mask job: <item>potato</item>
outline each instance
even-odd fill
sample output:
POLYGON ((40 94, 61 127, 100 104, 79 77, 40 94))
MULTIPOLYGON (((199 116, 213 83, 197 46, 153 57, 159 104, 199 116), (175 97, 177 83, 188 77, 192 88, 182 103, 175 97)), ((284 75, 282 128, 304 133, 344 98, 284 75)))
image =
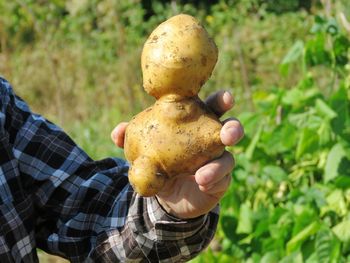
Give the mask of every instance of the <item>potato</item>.
POLYGON ((204 29, 196 19, 188 15, 180 14, 169 19, 161 24, 153 31, 144 45, 141 60, 144 87, 146 92, 158 99, 154 105, 135 116, 130 122, 126 130, 124 147, 126 159, 130 162, 129 179, 135 191, 144 196, 154 196, 162 189, 166 181, 178 176, 193 175, 197 169, 209 161, 222 155, 224 148, 220 138, 221 123, 217 117, 198 97, 199 90, 210 76, 217 60, 218 52, 215 44, 204 29))
POLYGON ((143 74, 143 85, 146 91, 157 99, 164 95, 171 94, 188 97, 197 95, 201 87, 209 78, 217 60, 218 55, 218 51, 214 41, 210 38, 205 30, 196 19, 188 15, 181 14, 173 17, 158 26, 150 35, 143 48, 141 59, 141 63, 143 74))

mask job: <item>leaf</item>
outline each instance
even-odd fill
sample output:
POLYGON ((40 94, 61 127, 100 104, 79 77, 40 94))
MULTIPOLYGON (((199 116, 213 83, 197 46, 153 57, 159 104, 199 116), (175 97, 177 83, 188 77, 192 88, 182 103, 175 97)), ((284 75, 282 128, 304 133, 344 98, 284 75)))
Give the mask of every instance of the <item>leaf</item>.
POLYGON ((282 103, 285 105, 295 105, 299 103, 299 102, 303 100, 303 92, 299 89, 294 88, 286 92, 282 99, 282 103))
POLYGON ((338 237, 340 241, 345 242, 349 242, 350 240, 350 220, 345 221, 341 222, 332 228, 333 231, 336 236, 338 237))
POLYGON ((337 64, 340 65, 344 66, 348 62, 348 58, 347 53, 350 47, 350 42, 346 37, 341 35, 336 38, 335 39, 333 42, 333 49, 336 61, 337 64))
POLYGON ((337 188, 346 189, 350 189, 350 176, 349 176, 343 175, 345 176, 337 176, 339 177, 335 178, 334 183, 337 188))
POLYGON ((288 122, 284 122, 275 128, 272 132, 268 133, 264 133, 261 139, 262 143, 261 147, 263 148, 266 153, 273 156, 279 153, 283 153, 289 151, 294 151, 296 144, 296 140, 298 133, 296 128, 288 122))
POLYGON ((234 216, 224 215, 222 215, 220 221, 221 219, 221 225, 224 233, 227 238, 232 241, 236 241, 235 240, 237 236, 235 232, 236 230, 237 224, 237 220, 234 216))
POLYGON ((343 158, 346 158, 346 153, 343 148, 343 146, 339 143, 338 143, 333 146, 328 155, 325 167, 324 178, 323 176, 324 182, 328 182, 333 179, 337 177, 339 175, 338 170, 339 167, 343 158))
POLYGON ((336 134, 341 135, 347 127, 350 127, 350 115, 349 111, 350 105, 350 101, 348 97, 347 92, 344 86, 342 86, 331 96, 330 101, 330 105, 335 112, 337 113, 337 117, 333 119, 331 123, 332 125, 333 130, 336 134))
POLYGON ((298 249, 303 242, 312 235, 313 235, 317 232, 320 227, 320 224, 316 221, 312 223, 311 223, 296 235, 287 243, 287 248, 286 246, 287 252, 287 254, 289 254, 294 251, 298 249))
POLYGON ((338 262, 339 253, 340 251, 339 242, 335 237, 328 227, 318 232, 316 236, 315 246, 315 250, 317 257, 317 262, 321 263, 338 262))
MULTIPOLYGON (((238 186, 237 184, 230 184, 230 186, 228 190, 222 199, 221 198, 220 204, 223 212, 222 215, 232 215, 236 216, 237 219, 238 215, 239 207, 241 204, 241 202, 236 190, 238 186)), ((240 168, 239 170, 235 172, 235 176, 237 176, 237 172, 248 173, 244 170, 240 168)))
POLYGON ((260 263, 277 263, 279 262, 279 258, 278 253, 277 251, 270 251, 266 253, 261 259, 260 263))
POLYGON ((279 183, 287 179, 287 175, 285 171, 281 168, 277 166, 272 165, 268 165, 264 167, 262 171, 263 174, 266 175, 274 181, 274 182, 279 183))
POLYGON ((285 56, 282 61, 280 65, 280 70, 281 74, 286 75, 288 74, 290 64, 295 62, 302 56, 304 48, 304 44, 301 40, 297 40, 292 47, 285 56))
MULTIPOLYGON (((317 216, 314 210, 308 205, 294 204, 293 208, 295 213, 294 220, 294 224, 292 234, 292 236, 295 236, 300 233, 304 229, 313 222, 317 220, 317 216)), ((304 199, 304 196, 301 196, 300 199, 304 199)))
POLYGON ((260 124, 252 140, 246 150, 246 155, 248 159, 250 159, 252 158, 256 147, 261 135, 263 125, 261 124, 260 124))
POLYGON ((318 208, 325 207, 323 206, 327 205, 324 189, 320 189, 316 186, 311 186, 313 187, 304 188, 303 191, 303 196, 302 198, 306 200, 304 201, 310 204, 314 203, 316 204, 318 208))
POLYGON ((262 218, 258 221, 257 225, 254 230, 254 237, 259 237, 263 235, 269 231, 269 225, 270 223, 267 217, 268 217, 268 213, 266 217, 267 218, 262 218))
POLYGON ((241 113, 238 118, 244 125, 245 133, 245 137, 247 137, 252 138, 256 133, 256 128, 259 124, 261 116, 257 115, 258 114, 247 112, 243 112, 245 113, 241 113))
POLYGON ((317 33, 322 32, 323 29, 325 24, 327 23, 327 20, 321 16, 317 15, 316 14, 314 18, 315 20, 315 21, 311 29, 311 33, 317 33))
POLYGON ((320 94, 320 90, 319 89, 315 87, 315 81, 313 76, 310 72, 305 74, 307 75, 305 76, 301 79, 297 85, 298 89, 299 89, 305 92, 306 98, 309 99, 315 96, 320 94))
POLYGON ((239 234, 249 234, 251 233, 253 228, 252 221, 252 212, 249 204, 247 202, 243 204, 242 204, 240 208, 239 220, 236 233, 237 232, 239 234))
POLYGON ((322 122, 318 130, 317 129, 317 133, 319 137, 319 143, 321 146, 326 145, 330 142, 331 142, 332 138, 332 129, 330 125, 330 122, 325 119, 326 120, 322 122))
POLYGON ((316 236, 315 248, 317 257, 319 263, 326 263, 330 262, 330 254, 332 243, 332 238, 329 233, 329 231, 327 231, 323 230, 323 231, 318 232, 316 236))
POLYGON ((314 131, 307 128, 305 128, 301 131, 301 135, 299 139, 296 151, 296 159, 300 159, 304 154, 308 153, 313 154, 318 148, 318 144, 319 138, 318 134, 314 131))
POLYGON ((328 106, 326 102, 320 99, 316 99, 316 110, 322 115, 330 120, 336 117, 337 115, 337 113, 329 106, 328 106))
POLYGON ((302 54, 304 45, 303 41, 299 40, 294 43, 294 44, 290 49, 286 55, 283 59, 281 63, 282 64, 287 64, 293 62, 295 62, 302 54))
POLYGON ((303 263, 303 259, 302 255, 300 251, 295 251, 295 252, 289 255, 288 255, 282 259, 282 260, 278 262, 280 263, 303 263))
POLYGON ((305 263, 305 259, 309 259, 314 253, 315 247, 315 241, 314 237, 308 239, 301 245, 300 249, 303 256, 304 261, 305 263))
POLYGON ((226 263, 232 263, 233 259, 232 257, 226 254, 221 254, 218 259, 219 262, 226 263))
POLYGON ((331 55, 330 52, 325 49, 326 41, 325 35, 320 33, 318 34, 317 34, 315 38, 308 41, 305 46, 305 54, 304 58, 306 63, 310 66, 325 65, 331 65, 332 61, 331 55))
POLYGON ((306 263, 319 263, 317 257, 317 256, 315 252, 309 256, 305 262, 306 263))
POLYGON ((329 211, 334 211, 337 215, 341 216, 341 217, 346 215, 347 211, 347 206, 344 197, 343 191, 339 189, 335 189, 327 196, 326 200, 328 205, 321 208, 321 212, 320 215, 322 216, 329 211))

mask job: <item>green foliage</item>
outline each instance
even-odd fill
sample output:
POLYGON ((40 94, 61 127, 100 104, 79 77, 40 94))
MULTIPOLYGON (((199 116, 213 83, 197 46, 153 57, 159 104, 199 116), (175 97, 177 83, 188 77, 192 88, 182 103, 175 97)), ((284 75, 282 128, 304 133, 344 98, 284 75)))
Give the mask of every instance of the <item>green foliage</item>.
POLYGON ((108 138, 102 141, 99 137, 106 136, 116 123, 123 120, 128 120, 135 114, 149 105, 153 100, 142 89, 140 65, 140 56, 142 45, 150 31, 159 23, 170 16, 182 12, 192 14, 202 21, 215 39, 220 51, 218 63, 211 79, 203 88, 201 96, 205 97, 214 90, 223 89, 233 90, 237 101, 236 111, 244 111, 253 109, 252 99, 254 93, 271 86, 295 81, 300 69, 292 66, 289 70, 292 77, 282 78, 276 73, 281 57, 289 47, 295 37, 303 38, 307 31, 312 18, 303 11, 278 14, 268 11, 264 1, 256 0, 225 1, 221 0, 212 3, 199 1, 149 1, 150 5, 146 6, 146 0, 95 0, 91 1, 81 0, 39 0, 22 0, 8 1, 0 0, 0 74, 10 80, 19 95, 28 101, 34 111, 45 114, 48 118, 62 126, 79 142, 84 142, 81 129, 88 130, 92 141, 104 143, 97 147, 91 144, 82 144, 94 158, 116 153, 109 151, 108 138))
POLYGON ((340 28, 333 18, 328 18, 317 16, 312 31, 312 37, 304 42, 297 40, 281 62, 282 73, 287 77, 290 67, 296 64, 303 68, 304 73, 296 85, 288 89, 276 88, 271 91, 261 91, 254 96, 255 111, 242 113, 239 118, 245 127, 246 136, 238 150, 236 169, 233 173, 233 183, 221 203, 222 207, 219 232, 217 238, 223 246, 219 249, 210 248, 208 252, 193 262, 271 262, 348 262, 350 258, 350 187, 350 85, 346 78, 350 74, 348 65, 350 52, 349 38, 340 28), (322 67, 325 73, 338 81, 329 80, 329 90, 322 90, 313 74, 317 67, 322 67))
POLYGON ((221 214, 218 234, 208 250, 192 262, 246 262, 250 263, 299 262, 350 262, 350 91, 349 36, 339 18, 340 11, 350 18, 349 0, 330 1, 278 0, 218 0, 214 1, 146 0, 0 0, 0 74, 10 80, 17 92, 28 101, 32 108, 60 125, 95 159, 110 156, 123 157, 123 151, 115 148, 109 138, 109 133, 118 122, 128 120, 136 113, 148 106, 153 101, 141 88, 140 55, 143 42, 156 25, 170 16, 182 12, 197 16, 215 39, 219 49, 219 59, 212 77, 202 90, 203 97, 216 90, 224 88, 233 92, 237 102, 234 111, 227 115, 238 115, 245 128, 246 138, 232 150, 236 155, 236 165, 231 186, 221 203, 221 214))

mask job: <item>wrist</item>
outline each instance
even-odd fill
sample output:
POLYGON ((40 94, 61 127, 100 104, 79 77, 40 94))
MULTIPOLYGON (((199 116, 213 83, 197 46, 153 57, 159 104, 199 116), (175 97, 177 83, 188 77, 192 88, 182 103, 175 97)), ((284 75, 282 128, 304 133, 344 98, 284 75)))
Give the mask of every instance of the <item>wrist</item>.
POLYGON ((195 213, 196 212, 179 213, 174 210, 168 203, 161 198, 157 196, 155 196, 155 198, 159 205, 162 209, 165 212, 170 216, 180 220, 189 220, 198 218, 202 217, 205 213, 201 214, 195 213))
POLYGON ((169 205, 160 198, 157 196, 155 196, 155 198, 157 201, 159 205, 165 212, 171 216, 175 217, 179 219, 182 219, 178 214, 173 211, 169 205))

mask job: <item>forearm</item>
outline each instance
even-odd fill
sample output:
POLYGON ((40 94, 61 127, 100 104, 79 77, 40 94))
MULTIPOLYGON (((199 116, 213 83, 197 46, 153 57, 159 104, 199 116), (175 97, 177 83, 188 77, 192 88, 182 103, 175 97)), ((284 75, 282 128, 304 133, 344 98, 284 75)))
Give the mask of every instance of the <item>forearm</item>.
POLYGON ((97 246, 91 255, 91 259, 99 262, 122 261, 138 261, 147 260, 153 262, 184 262, 194 257, 206 247, 212 239, 216 230, 218 219, 218 206, 208 214, 195 219, 187 220, 180 220, 166 213, 160 206, 155 198, 144 198, 134 194, 133 195, 124 228, 120 230, 109 230, 102 234, 98 239, 97 246))

